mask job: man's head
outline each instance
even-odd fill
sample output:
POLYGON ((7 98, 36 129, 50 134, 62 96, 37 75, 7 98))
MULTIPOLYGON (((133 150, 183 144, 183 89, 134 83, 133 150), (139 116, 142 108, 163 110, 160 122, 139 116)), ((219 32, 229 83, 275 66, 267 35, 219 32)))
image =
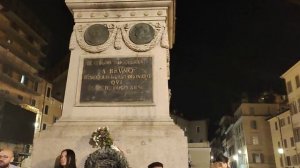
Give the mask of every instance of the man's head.
POLYGON ((0 149, 0 168, 8 168, 10 163, 11 162, 15 159, 14 158, 13 151, 10 149, 6 148, 4 149, 0 149))
POLYGON ((154 162, 149 165, 148 164, 148 168, 163 168, 163 164, 159 162, 154 162))

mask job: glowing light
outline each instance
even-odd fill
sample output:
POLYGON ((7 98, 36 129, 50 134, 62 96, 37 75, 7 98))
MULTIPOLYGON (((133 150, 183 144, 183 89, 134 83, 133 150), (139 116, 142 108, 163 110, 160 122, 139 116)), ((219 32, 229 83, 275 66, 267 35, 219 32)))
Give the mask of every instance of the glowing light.
POLYGON ((238 150, 238 153, 241 154, 243 152, 240 150, 238 150))
POLYGON ((238 156, 236 155, 234 155, 233 158, 235 161, 238 161, 238 156))
POLYGON ((279 154, 283 154, 284 152, 283 148, 278 148, 278 152, 279 154))
POLYGON ((212 160, 215 158, 212 156, 209 158, 212 160))

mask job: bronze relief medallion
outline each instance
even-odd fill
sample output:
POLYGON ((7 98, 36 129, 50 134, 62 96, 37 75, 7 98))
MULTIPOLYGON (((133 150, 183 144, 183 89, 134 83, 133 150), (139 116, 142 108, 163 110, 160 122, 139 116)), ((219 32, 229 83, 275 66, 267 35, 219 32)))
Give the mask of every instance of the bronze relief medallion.
POLYGON ((84 34, 84 38, 85 42, 89 45, 95 46, 104 44, 108 39, 109 37, 109 32, 107 27, 101 24, 94 24, 87 28, 84 34))
POLYGON ((138 23, 131 28, 129 32, 129 37, 132 42, 139 45, 142 44, 147 44, 151 42, 154 38, 155 32, 154 28, 150 25, 145 23, 138 23))

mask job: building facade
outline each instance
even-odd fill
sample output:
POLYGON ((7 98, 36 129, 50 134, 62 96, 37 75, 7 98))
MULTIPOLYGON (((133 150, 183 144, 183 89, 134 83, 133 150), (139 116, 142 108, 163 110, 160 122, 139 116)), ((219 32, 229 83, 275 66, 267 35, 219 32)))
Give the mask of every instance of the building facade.
POLYGON ((272 141, 274 154, 276 166, 278 168, 287 167, 291 167, 298 168, 299 166, 297 155, 298 151, 296 147, 295 142, 293 131, 293 125, 291 121, 291 117, 290 110, 287 110, 275 116, 273 116, 268 120, 270 124, 271 133, 272 137, 272 141))
POLYGON ((278 113, 280 108, 280 104, 264 103, 241 103, 235 111, 234 116, 234 120, 233 124, 229 125, 226 131, 226 138, 222 142, 225 150, 224 152, 229 158, 231 162, 231 167, 246 168, 275 168, 275 163, 273 155, 274 154, 273 149, 272 143, 270 143, 271 131, 270 133, 269 124, 267 118, 278 113))
POLYGON ((171 116, 177 126, 178 125, 183 131, 184 129, 185 136, 187 137, 189 144, 188 142, 189 163, 188 163, 190 168, 201 168, 206 167, 208 168, 210 165, 210 155, 211 149, 207 138, 208 134, 207 131, 208 129, 207 124, 207 120, 198 120, 190 121, 176 115, 171 115, 171 116))
MULTIPOLYGON (((45 39, 46 35, 40 34, 35 27, 40 26, 41 26, 33 15, 30 15, 30 11, 23 5, 21 1, 13 0, 11 1, 0 2, 1 9, 0 14, 0 97, 1 101, 8 102, 27 110, 36 114, 36 122, 31 124, 35 127, 35 133, 45 129, 52 124, 61 116, 62 108, 62 103, 51 97, 52 84, 38 75, 44 68, 40 61, 46 57, 43 49, 48 45, 45 39), (26 21, 25 16, 29 17, 26 21)), ((15 142, 3 141, 0 140, 0 147, 8 146, 14 148, 16 153, 30 153, 31 144, 19 144, 15 142)), ((39 27, 39 31, 44 29, 39 27)), ((21 116, 15 116, 16 119, 21 116)))
POLYGON ((300 155, 298 150, 300 149, 300 61, 298 61, 298 62, 285 72, 281 77, 281 78, 285 80, 286 85, 286 89, 288 97, 288 101, 290 106, 290 111, 292 130, 293 128, 293 134, 295 145, 295 152, 287 154, 288 157, 291 157, 291 162, 289 162, 288 158, 285 158, 286 163, 295 166, 299 167, 300 165, 300 155))

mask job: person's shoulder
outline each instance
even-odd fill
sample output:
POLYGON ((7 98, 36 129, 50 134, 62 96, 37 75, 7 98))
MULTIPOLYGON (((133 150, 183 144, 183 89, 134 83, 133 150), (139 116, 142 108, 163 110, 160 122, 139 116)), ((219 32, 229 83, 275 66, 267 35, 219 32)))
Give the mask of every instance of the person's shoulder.
POLYGON ((21 167, 17 166, 11 164, 10 163, 9 168, 19 168, 21 167))

